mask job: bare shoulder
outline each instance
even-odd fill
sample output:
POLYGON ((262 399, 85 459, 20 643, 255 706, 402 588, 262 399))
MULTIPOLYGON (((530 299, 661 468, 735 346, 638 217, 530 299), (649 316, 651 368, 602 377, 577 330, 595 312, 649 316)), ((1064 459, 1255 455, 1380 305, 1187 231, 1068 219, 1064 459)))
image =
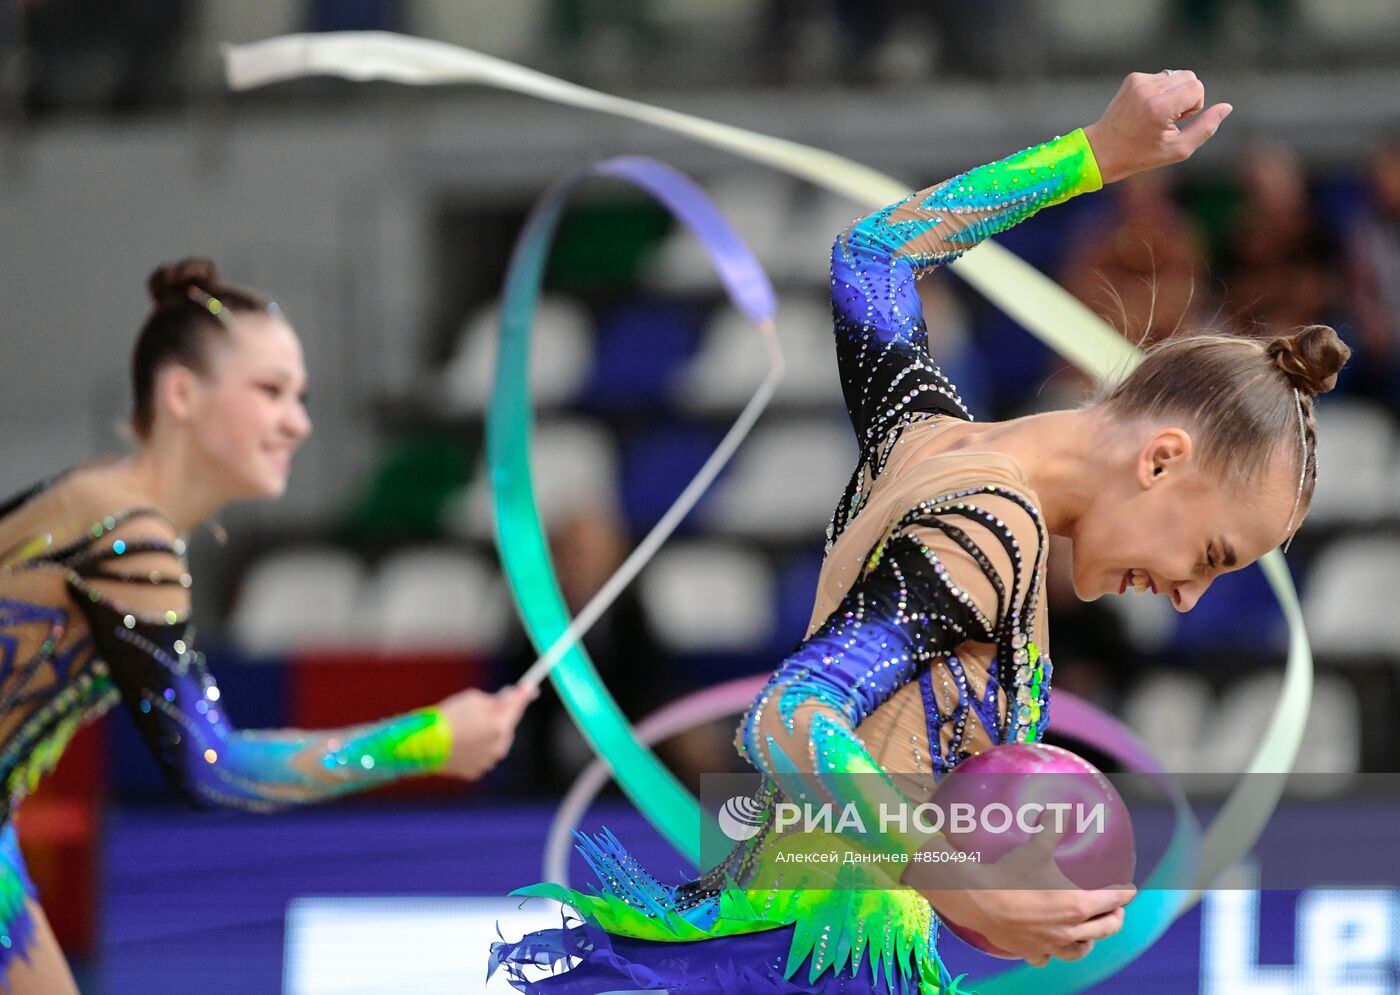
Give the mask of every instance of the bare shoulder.
MULTIPOLYGON (((109 531, 130 518, 133 512, 152 510, 151 501, 134 484, 119 458, 106 457, 94 460, 74 468, 0 520, 0 551, 31 545, 36 538, 42 538, 46 547, 58 548, 103 531, 109 531)), ((146 518, 144 529, 154 534, 170 531, 164 518, 158 514, 146 518)))

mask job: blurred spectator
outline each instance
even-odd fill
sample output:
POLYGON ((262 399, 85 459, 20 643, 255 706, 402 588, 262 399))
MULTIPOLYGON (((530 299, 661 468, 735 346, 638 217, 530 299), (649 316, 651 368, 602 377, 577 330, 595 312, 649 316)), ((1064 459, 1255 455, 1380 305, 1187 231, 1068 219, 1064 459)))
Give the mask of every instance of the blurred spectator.
POLYGON ((1133 341, 1147 346, 1170 336, 1179 329, 1191 330, 1197 325, 1205 304, 1207 266, 1202 240, 1171 196, 1169 174, 1161 170, 1137 174, 1111 187, 1112 213, 1102 222, 1086 229, 1066 254, 1062 283, 1070 292, 1133 341))
MULTIPOLYGON (((1046 32, 1036 29, 1042 7, 1031 0, 988 0, 974 5, 901 3, 897 0, 834 0, 837 63, 834 73, 844 82, 858 84, 902 82, 930 77, 934 70, 964 77, 1001 79, 1038 75, 1047 62, 1046 32)), ((774 57, 791 59, 793 39, 809 34, 815 21, 830 22, 830 7, 791 0, 767 0, 759 59, 772 69, 774 57)))
POLYGON ((1394 405, 1400 395, 1396 388, 1394 374, 1400 358, 1400 135, 1373 151, 1369 164, 1370 211, 1364 213, 1349 233, 1346 258, 1348 299, 1355 321, 1356 340, 1353 344, 1361 354, 1353 364, 1352 388, 1394 405))
POLYGON ((1244 201, 1228 228, 1222 271, 1227 285, 1226 317, 1242 333, 1263 335, 1284 334, 1300 325, 1328 321, 1338 298, 1340 240, 1314 206, 1301 163, 1292 149, 1262 140, 1253 144, 1239 162, 1244 201))

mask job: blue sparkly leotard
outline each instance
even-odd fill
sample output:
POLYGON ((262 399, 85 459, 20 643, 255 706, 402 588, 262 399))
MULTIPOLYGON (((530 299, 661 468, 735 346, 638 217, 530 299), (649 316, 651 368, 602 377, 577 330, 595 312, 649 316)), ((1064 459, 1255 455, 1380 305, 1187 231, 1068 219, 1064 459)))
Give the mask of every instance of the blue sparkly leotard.
POLYGON ((860 460, 833 517, 812 626, 806 639, 779 667, 738 727, 737 748, 764 777, 756 799, 765 819, 761 830, 696 880, 670 887, 654 879, 607 833, 580 846, 602 883, 591 895, 544 883, 516 893, 554 897, 577 909, 584 921, 493 947, 491 970, 503 964, 519 991, 573 995, 603 991, 949 993, 959 990, 937 954, 937 918, 923 896, 905 887, 832 889, 829 871, 810 872, 779 857, 798 834, 777 831, 772 812, 781 799, 815 799, 858 812, 875 852, 908 855, 924 841, 893 826, 880 833, 877 805, 907 798, 965 758, 1001 741, 1038 741, 1048 721, 1050 661, 1045 649, 1042 577, 1047 540, 1034 495, 1014 462, 993 454, 925 450, 940 431, 971 419, 952 385, 930 359, 916 278, 1047 206, 1103 186, 1087 138, 1081 129, 943 182, 858 221, 835 241, 832 256, 832 300, 842 389, 861 447, 860 460), (569 957, 577 964, 533 981, 526 965, 561 968, 569 957))
POLYGON ((12 817, 20 801, 56 763, 74 732, 121 700, 169 778, 190 799, 203 804, 263 810, 324 799, 440 768, 450 749, 450 732, 436 709, 426 709, 374 724, 323 732, 235 730, 225 716, 220 691, 196 648, 188 610, 190 579, 182 543, 170 522, 156 510, 134 508, 103 515, 94 496, 69 485, 74 473, 36 487, 0 506, 0 794, 0 979, 15 954, 23 951, 35 928, 25 901, 35 896, 15 839, 12 817))

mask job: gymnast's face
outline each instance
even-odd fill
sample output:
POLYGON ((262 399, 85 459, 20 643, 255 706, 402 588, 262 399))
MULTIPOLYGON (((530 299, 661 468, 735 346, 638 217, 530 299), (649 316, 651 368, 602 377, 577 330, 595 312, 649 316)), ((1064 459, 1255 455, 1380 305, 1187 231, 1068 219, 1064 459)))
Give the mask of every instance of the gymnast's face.
POLYGON ((1180 427, 1150 430, 1130 462, 1131 472, 1118 474, 1102 488, 1079 522, 1073 548, 1075 592, 1084 601, 1132 590, 1166 596, 1178 612, 1190 611, 1218 575, 1246 567, 1284 541, 1291 526, 1298 481, 1297 458, 1281 446, 1260 480, 1245 485, 1202 470, 1190 433, 1180 427))
POLYGON ((186 394, 177 410, 177 421, 188 433, 206 479, 225 501, 277 497, 284 492, 294 453, 312 430, 304 405, 306 375, 300 342, 291 327, 279 317, 258 313, 236 313, 226 336, 219 336, 209 350, 207 375, 201 376, 183 370, 186 394))

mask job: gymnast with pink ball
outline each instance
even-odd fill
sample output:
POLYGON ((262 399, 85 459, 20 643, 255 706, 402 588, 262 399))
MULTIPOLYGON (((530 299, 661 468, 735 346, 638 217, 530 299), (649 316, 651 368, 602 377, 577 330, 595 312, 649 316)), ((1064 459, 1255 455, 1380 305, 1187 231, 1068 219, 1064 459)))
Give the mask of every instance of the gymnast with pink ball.
POLYGON ((738 726, 737 749, 765 777, 753 804, 761 827, 695 880, 667 885, 650 874, 608 833, 581 846, 601 883, 590 894, 544 883, 516 892, 560 899, 581 919, 493 946, 491 962, 522 992, 573 994, 607 991, 937 993, 965 991, 939 955, 938 930, 945 924, 982 949, 1037 965, 1081 958, 1120 929, 1134 892, 1131 829, 1111 832, 1088 864, 1070 859, 1073 832, 1041 831, 976 863, 950 861, 968 841, 888 826, 875 835, 874 852, 903 856, 907 868, 891 887, 837 891, 812 872, 779 865, 794 841, 772 818, 779 802, 812 798, 854 810, 876 827, 879 806, 917 796, 950 797, 994 773, 1095 771, 1072 754, 1039 745, 1051 715, 1052 669, 1044 576, 1050 534, 1072 541, 1074 590, 1085 601, 1133 590, 1165 597, 1178 612, 1190 611, 1220 574, 1244 568, 1293 536, 1307 512, 1317 478, 1313 398, 1331 389, 1350 352, 1331 327, 1313 325, 1267 340, 1188 331, 1151 349, 1141 365, 1086 406, 994 423, 977 423, 930 355, 915 281, 1038 211, 1135 174, 1183 161, 1210 140, 1233 107, 1207 101, 1203 82, 1189 69, 1129 74, 1097 122, 933 185, 852 224, 832 246, 831 290, 841 385, 862 453, 835 512, 807 638, 772 675, 738 726))

